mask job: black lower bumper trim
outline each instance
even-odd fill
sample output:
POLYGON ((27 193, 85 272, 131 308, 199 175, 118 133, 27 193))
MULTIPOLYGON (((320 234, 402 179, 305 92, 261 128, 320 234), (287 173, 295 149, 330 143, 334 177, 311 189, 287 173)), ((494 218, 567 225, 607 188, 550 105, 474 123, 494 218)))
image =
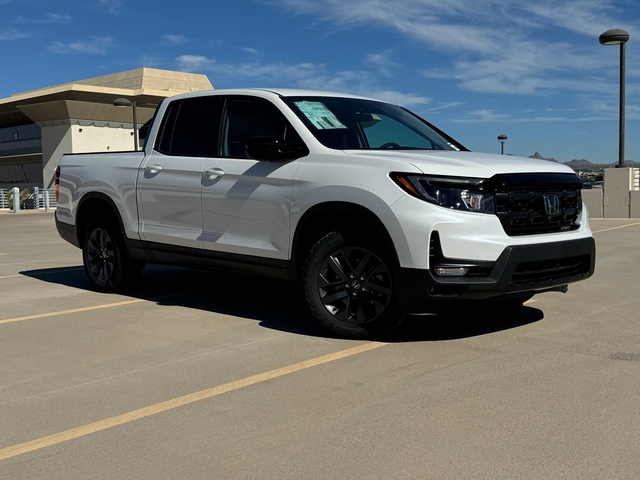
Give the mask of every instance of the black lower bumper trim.
POLYGON ((591 238, 546 244, 515 246, 507 247, 494 263, 442 258, 443 264, 449 266, 465 264, 472 271, 487 271, 487 276, 457 277, 439 277, 431 271, 401 268, 396 275, 396 289, 398 301, 405 311, 413 313, 429 311, 435 306, 454 302, 458 303, 490 301, 510 297, 521 297, 545 291, 565 291, 568 284, 588 278, 595 272, 595 241, 591 238))

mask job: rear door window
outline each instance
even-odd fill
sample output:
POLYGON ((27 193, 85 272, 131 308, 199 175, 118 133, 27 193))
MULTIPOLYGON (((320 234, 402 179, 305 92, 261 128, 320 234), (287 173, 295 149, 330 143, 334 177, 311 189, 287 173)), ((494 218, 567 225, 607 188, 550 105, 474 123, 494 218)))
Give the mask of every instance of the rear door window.
POLYGON ((163 154, 177 156, 188 156, 209 157, 217 155, 218 145, 218 139, 221 111, 221 101, 219 96, 200 96, 171 102, 166 111, 160 129, 155 149, 163 154))

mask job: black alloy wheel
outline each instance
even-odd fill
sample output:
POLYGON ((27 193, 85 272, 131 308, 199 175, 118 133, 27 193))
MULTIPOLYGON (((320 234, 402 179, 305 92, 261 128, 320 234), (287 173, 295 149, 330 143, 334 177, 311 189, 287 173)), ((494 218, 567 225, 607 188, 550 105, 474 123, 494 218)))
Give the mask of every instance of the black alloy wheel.
POLYGON ((116 264, 115 249, 114 243, 110 236, 108 231, 101 228, 96 228, 91 231, 87 240, 87 245, 86 260, 90 276, 98 282, 107 282, 114 272, 116 264))
POLYGON ((390 267, 377 246, 357 237, 351 241, 345 241, 342 235, 334 232, 321 239, 309 253, 304 274, 304 283, 307 302, 315 318, 325 327, 339 334, 357 338, 365 338, 382 335, 399 324, 401 317, 396 307, 393 288, 393 282, 390 267))

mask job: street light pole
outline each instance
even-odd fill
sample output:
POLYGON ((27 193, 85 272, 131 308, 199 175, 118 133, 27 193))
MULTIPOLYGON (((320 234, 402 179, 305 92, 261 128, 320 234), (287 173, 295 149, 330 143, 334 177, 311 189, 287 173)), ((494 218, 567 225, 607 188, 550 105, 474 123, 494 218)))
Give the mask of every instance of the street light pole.
POLYGON ((131 107, 132 109, 133 130, 134 142, 134 150, 138 151, 139 147, 138 142, 137 115, 137 107, 135 101, 131 101, 125 98, 119 98, 113 101, 113 105, 117 107, 131 107))
POLYGON ((619 92, 620 96, 619 105, 619 157, 617 167, 621 168, 625 166, 624 154, 625 142, 625 43, 629 40, 629 35, 626 31, 619 29, 611 29, 601 34, 598 41, 603 45, 620 45, 620 83, 619 92))
POLYGON ((504 134, 500 134, 497 138, 501 145, 501 153, 503 156, 504 152, 504 144, 506 141, 508 137, 504 134))

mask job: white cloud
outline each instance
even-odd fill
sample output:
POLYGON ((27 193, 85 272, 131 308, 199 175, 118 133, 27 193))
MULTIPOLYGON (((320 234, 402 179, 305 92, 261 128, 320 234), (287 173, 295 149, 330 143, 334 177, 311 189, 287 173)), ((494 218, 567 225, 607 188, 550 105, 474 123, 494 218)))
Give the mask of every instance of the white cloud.
MULTIPOLYGON (((601 86, 598 82, 583 82, 584 77, 591 71, 615 65, 617 59, 598 44, 597 35, 608 28, 616 27, 625 28, 634 36, 634 30, 640 30, 639 19, 625 19, 616 0, 574 0, 567 2, 552 0, 509 0, 449 0, 445 3, 438 0, 353 0, 346 2, 339 0, 263 0, 267 3, 280 5, 299 14, 313 15, 331 29, 348 28, 384 28, 399 32, 425 45, 426 49, 442 58, 436 66, 422 72, 429 78, 456 80, 462 88, 476 92, 526 94, 542 93, 564 89, 597 92, 601 86), (585 47, 585 36, 592 43, 585 47), (617 16, 624 20, 618 23, 617 16)), ((383 57, 370 56, 369 61, 382 63, 383 57)), ((381 71, 391 74, 391 69, 381 71)))
POLYGON ((494 110, 490 109, 480 109, 475 111, 469 112, 469 121, 474 122, 498 122, 511 121, 512 119, 511 115, 509 114, 498 113, 494 110))
POLYGON ((255 61, 238 64, 229 64, 221 63, 212 58, 199 55, 182 55, 176 59, 181 70, 193 72, 204 72, 214 75, 213 80, 214 84, 222 83, 246 86, 246 82, 256 82, 255 86, 263 87, 274 86, 289 88, 301 88, 315 90, 345 92, 376 98, 405 106, 422 105, 429 104, 431 99, 423 96, 389 90, 382 90, 362 79, 370 78, 361 72, 348 70, 332 73, 327 72, 325 65, 310 63, 288 64, 278 62, 269 64, 255 61))
POLYGON ((423 96, 387 90, 382 90, 368 89, 365 91, 361 91, 360 95, 368 96, 394 104, 410 108, 420 105, 427 105, 431 103, 432 99, 423 96))
POLYGON ((156 56, 143 54, 140 57, 137 63, 141 66, 146 67, 157 68, 161 68, 165 63, 164 59, 156 56))
POLYGON ((44 17, 38 18, 33 18, 25 17, 21 16, 15 19, 12 23, 17 24, 53 24, 66 23, 70 22, 72 18, 70 15, 66 14, 48 13, 44 17))
POLYGON ((546 116, 540 115, 528 116, 522 115, 522 111, 516 115, 509 113, 500 113, 493 109, 479 109, 468 113, 465 117, 452 120, 453 123, 464 124, 482 124, 480 123, 509 125, 538 123, 542 124, 587 122, 600 121, 603 119, 603 115, 582 115, 578 117, 569 117, 560 115, 554 116, 546 116))
POLYGON ((249 47, 247 47, 239 49, 249 55, 256 57, 260 55, 260 53, 257 49, 249 47))
POLYGON ((119 0, 99 0, 99 5, 105 9, 110 13, 115 15, 116 14, 120 12, 121 8, 121 1, 119 0))
MULTIPOLYGON (((176 59, 181 70, 188 71, 205 71, 227 81, 235 81, 260 80, 260 85, 264 86, 266 82, 270 83, 274 82, 278 83, 282 82, 287 86, 301 86, 301 84, 310 84, 329 82, 326 74, 324 65, 308 63, 303 63, 291 65, 280 62, 270 64, 257 61, 233 64, 221 63, 212 58, 200 55, 182 55, 176 59)), ((332 80, 339 83, 339 78, 345 73, 334 76, 332 80)))
POLYGON ((609 3, 601 0, 575 0, 570 2, 558 2, 554 1, 538 2, 531 2, 523 6, 523 9, 528 11, 543 20, 547 24, 555 25, 560 28, 566 29, 590 36, 604 31, 609 15, 615 13, 615 7, 613 3, 609 3))
POLYGON ((31 34, 25 33, 18 30, 12 29, 8 29, 4 30, 0 30, 0 41, 12 41, 19 40, 31 37, 31 34))
POLYGON ((49 51, 59 54, 78 54, 101 55, 106 54, 114 42, 112 37, 91 37, 91 40, 80 40, 73 42, 66 43, 61 41, 55 41, 48 47, 49 51))
POLYGON ((199 55, 183 55, 176 58, 179 65, 180 70, 189 72, 202 71, 208 71, 212 69, 215 65, 215 60, 199 55))
POLYGON ((173 46, 178 46, 186 44, 188 42, 187 38, 181 35, 179 35, 167 34, 162 37, 165 43, 170 45, 173 46))
POLYGON ((386 51, 370 54, 366 56, 366 61, 378 70, 382 74, 388 77, 393 77, 399 66, 394 60, 392 60, 394 52, 391 50, 384 50, 386 51))
POLYGON ((433 112, 453 108, 464 105, 464 102, 450 102, 445 104, 423 110, 425 112, 433 112))

